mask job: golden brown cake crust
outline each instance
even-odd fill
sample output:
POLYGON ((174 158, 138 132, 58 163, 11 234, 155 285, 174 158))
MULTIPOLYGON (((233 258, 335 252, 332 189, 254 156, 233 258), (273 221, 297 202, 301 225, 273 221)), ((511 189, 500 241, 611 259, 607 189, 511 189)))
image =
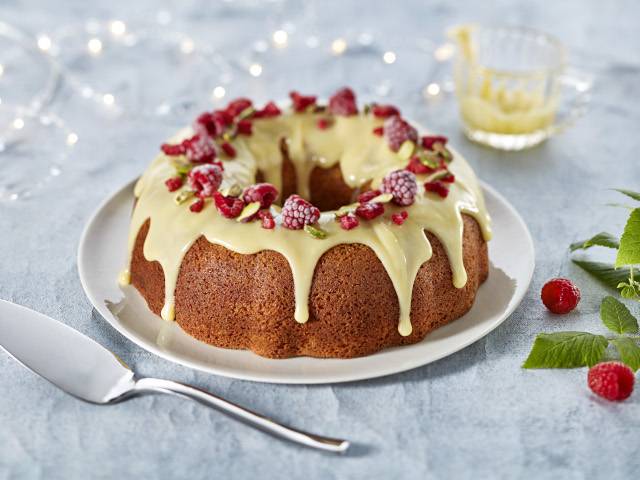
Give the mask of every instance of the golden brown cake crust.
MULTIPOLYGON (((176 322, 189 334, 202 341, 222 348, 249 349, 262 356, 276 358, 299 356, 346 358, 367 355, 387 347, 418 342, 433 330, 460 317, 471 308, 478 288, 488 275, 488 252, 479 225, 471 216, 463 215, 464 224, 463 255, 468 281, 462 289, 453 287, 451 268, 444 249, 434 234, 426 232, 433 249, 433 257, 420 268, 414 284, 411 313, 412 334, 405 338, 398 333, 399 306, 395 290, 381 262, 370 248, 360 244, 345 244, 334 247, 322 256, 315 269, 309 301, 309 321, 303 325, 294 320, 294 291, 291 270, 285 258, 272 250, 248 255, 238 254, 200 237, 185 255, 179 273, 175 295, 176 322)), ((143 246, 149 227, 148 220, 137 235, 131 262, 131 281, 146 300, 151 310, 158 315, 164 303, 164 275, 158 262, 148 262, 143 255, 143 246)))

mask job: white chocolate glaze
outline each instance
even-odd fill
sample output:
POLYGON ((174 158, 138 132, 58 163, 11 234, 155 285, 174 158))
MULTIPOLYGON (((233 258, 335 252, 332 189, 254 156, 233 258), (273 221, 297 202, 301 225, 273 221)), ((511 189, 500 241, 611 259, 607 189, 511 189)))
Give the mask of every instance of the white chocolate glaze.
MULTIPOLYGON (((432 249, 424 231, 429 230, 439 239, 446 250, 453 274, 453 285, 459 289, 466 284, 467 278, 462 256, 463 221, 461 214, 466 212, 477 220, 487 241, 491 237, 490 221, 476 177, 464 159, 454 151, 454 159, 448 167, 456 178, 446 199, 424 191, 422 185, 429 177, 418 174, 419 190, 413 206, 403 208, 410 214, 403 226, 394 225, 389 217, 400 208, 387 203, 385 214, 370 221, 361 221, 359 227, 348 231, 341 229, 332 212, 323 212, 319 222, 328 235, 325 239, 316 239, 303 230, 290 230, 279 225, 273 230, 264 230, 259 222, 242 223, 221 216, 209 200, 201 213, 195 214, 189 210, 189 202, 178 204, 174 201, 176 194, 168 192, 163 182, 176 174, 168 157, 160 154, 135 185, 136 205, 132 216, 128 248, 131 255, 138 232, 146 220, 150 219, 150 226, 142 252, 147 260, 160 262, 165 275, 165 303, 161 316, 166 320, 174 319, 174 293, 183 256, 201 235, 210 242, 242 254, 252 254, 264 250, 272 250, 283 255, 291 267, 295 291, 295 320, 303 324, 308 318, 308 299, 316 264, 323 254, 336 245, 358 243, 370 247, 383 264, 397 293, 400 308, 399 331, 404 337, 412 332, 410 314, 413 285, 420 266, 432 256, 432 249)), ((261 171, 265 180, 282 190, 280 139, 286 139, 290 159, 296 169, 299 195, 309 198, 309 175, 316 164, 326 169, 339 163, 345 183, 356 189, 368 182, 375 188, 389 171, 404 167, 407 162, 389 149, 384 139, 372 134, 372 130, 383 123, 371 115, 335 117, 335 123, 329 129, 319 129, 316 124, 319 113, 288 113, 274 118, 254 120, 252 136, 238 136, 232 141, 237 153, 236 158, 224 160, 223 188, 234 183, 242 187, 255 183, 256 172, 261 171)), ((171 140, 176 141, 192 134, 188 128, 171 140)), ((126 269, 121 276, 122 283, 129 283, 129 273, 126 269)))

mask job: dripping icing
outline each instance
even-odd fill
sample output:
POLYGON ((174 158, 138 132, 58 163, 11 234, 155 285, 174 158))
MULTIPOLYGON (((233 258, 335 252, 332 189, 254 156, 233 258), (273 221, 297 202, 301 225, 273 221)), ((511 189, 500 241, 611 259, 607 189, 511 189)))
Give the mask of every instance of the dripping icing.
MULTIPOLYGON (((391 280, 398 297, 400 313, 398 329, 403 337, 411 333, 410 311, 413 285, 420 266, 431 258, 432 248, 423 230, 431 231, 441 242, 448 256, 455 288, 462 288, 468 281, 462 258, 463 213, 473 216, 480 225, 485 241, 491 238, 490 221, 476 177, 468 164, 456 151, 449 168, 456 178, 446 199, 441 199, 420 189, 413 205, 409 207, 409 219, 399 228, 383 216, 361 224, 358 228, 348 231, 341 229, 331 212, 325 212, 319 221, 328 235, 326 239, 318 240, 303 232, 279 227, 272 230, 263 230, 259 222, 241 223, 221 217, 212 205, 199 214, 190 212, 187 204, 177 205, 163 182, 175 174, 167 156, 159 155, 137 182, 134 191, 137 201, 132 218, 127 250, 131 256, 138 232, 147 219, 151 221, 143 249, 145 259, 160 262, 165 276, 165 303, 160 316, 166 320, 174 320, 174 293, 182 259, 191 246, 200 236, 240 254, 252 254, 264 250, 272 250, 284 255, 291 268, 294 282, 295 320, 304 324, 308 318, 308 299, 316 264, 323 254, 338 244, 360 243, 370 247, 381 261, 391 280)), ((389 171, 404 167, 406 163, 388 148, 383 139, 372 134, 372 130, 383 122, 370 115, 336 117, 333 126, 325 131, 316 128, 317 114, 284 114, 286 115, 254 121, 253 133, 250 137, 238 136, 233 143, 237 153, 236 158, 224 162, 225 175, 221 189, 234 184, 244 187, 253 184, 258 170, 262 172, 265 180, 282 190, 281 170, 282 158, 279 139, 285 138, 290 159, 296 170, 299 195, 309 198, 309 175, 316 164, 326 169, 339 164, 344 181, 352 188, 358 188, 370 181, 375 188, 389 171)), ((174 141, 191 136, 191 130, 185 129, 175 137, 174 141)), ((121 283, 129 283, 128 264, 120 279, 121 283)), ((419 184, 429 179, 419 175, 419 184)))

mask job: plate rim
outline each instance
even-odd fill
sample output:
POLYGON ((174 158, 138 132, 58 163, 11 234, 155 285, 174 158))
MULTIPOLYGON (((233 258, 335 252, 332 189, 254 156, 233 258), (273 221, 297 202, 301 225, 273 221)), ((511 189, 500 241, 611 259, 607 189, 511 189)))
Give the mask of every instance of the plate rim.
MULTIPOLYGON (((441 352, 425 361, 420 356, 411 361, 406 361, 399 365, 391 362, 373 372, 367 371, 363 372, 357 371, 334 375, 330 378, 315 378, 307 379, 287 374, 279 374, 275 377, 266 374, 246 373, 232 367, 198 363, 181 357, 146 341, 115 320, 110 312, 105 312, 102 304, 95 296, 89 287, 88 274, 83 260, 86 256, 87 238, 104 209, 118 196, 126 190, 131 189, 139 177, 137 176, 122 186, 110 192, 92 212, 80 235, 76 258, 78 272, 83 291, 92 306, 108 324, 128 340, 145 350, 165 360, 199 371, 228 378, 263 383, 297 385, 314 385, 353 382, 383 377, 404 372, 433 363, 456 353, 485 337, 507 320, 521 303, 531 284, 535 268, 535 246, 530 232, 522 217, 511 203, 493 187, 482 180, 478 180, 482 189, 496 198, 509 212, 517 222, 524 233, 527 246, 532 255, 526 261, 527 273, 526 285, 521 289, 516 289, 506 309, 500 315, 499 319, 488 325, 477 334, 455 345, 452 349, 441 352)), ((358 357, 354 359, 330 359, 334 361, 349 361, 367 357, 358 357)), ((279 359, 276 361, 285 361, 288 359, 279 359)), ((315 359, 321 361, 327 359, 315 359)))

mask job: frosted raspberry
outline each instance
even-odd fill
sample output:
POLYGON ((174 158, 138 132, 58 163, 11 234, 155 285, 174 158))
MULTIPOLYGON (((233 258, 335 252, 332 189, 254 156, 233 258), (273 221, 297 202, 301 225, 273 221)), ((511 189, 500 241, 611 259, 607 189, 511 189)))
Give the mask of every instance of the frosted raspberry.
POLYGON ((383 204, 375 202, 368 202, 358 206, 355 211, 356 215, 366 220, 371 220, 383 214, 384 212, 384 208, 383 204))
POLYGON ((382 137, 384 133, 384 128, 382 127, 377 127, 372 130, 372 133, 377 136, 382 137))
POLYGON ((446 137, 442 136, 423 136, 421 140, 422 140, 422 147, 428 150, 432 150, 435 143, 441 143, 443 147, 444 146, 445 146, 448 140, 446 137))
POLYGON ((222 149, 228 157, 233 158, 235 158, 236 154, 236 150, 235 149, 230 143, 226 142, 221 145, 222 149))
POLYGON ((333 123, 330 119, 326 118, 319 118, 316 123, 317 127, 321 130, 325 130, 330 127, 333 123))
POLYGON ((570 280, 562 278, 554 278, 546 283, 541 290, 541 298, 545 306, 552 312, 558 314, 565 314, 571 311, 576 307, 580 300, 580 291, 570 280))
POLYGON ((393 202, 398 205, 407 206, 413 204, 418 190, 416 179, 414 174, 406 170, 396 170, 387 174, 384 178, 382 184, 382 192, 387 193, 391 193, 393 196, 393 202))
POLYGON ((163 144, 161 147, 163 153, 170 156, 185 155, 191 163, 210 163, 214 161, 216 157, 216 153, 215 146, 212 140, 206 135, 196 134, 190 138, 183 140, 181 143, 172 145, 170 144, 163 144))
POLYGON ((233 117, 225 110, 215 110, 212 115, 212 121, 214 124, 216 132, 216 135, 221 135, 227 127, 231 126, 233 122, 233 117))
POLYGON ((404 211, 400 211, 402 212, 394 213, 391 217, 391 218, 394 224, 398 225, 402 225, 408 217, 408 212, 404 211))
POLYGON ((354 214, 350 213, 348 214, 343 216, 339 218, 340 226, 345 230, 350 230, 359 226, 359 219, 354 214))
POLYGON ((633 391, 635 379, 635 376, 631 368, 620 362, 611 361, 597 364, 588 371, 588 384, 590 389, 599 396, 611 401, 622 401, 629 397, 633 391))
POLYGON ((281 111, 275 103, 271 101, 264 106, 262 110, 258 110, 253 114, 253 118, 268 118, 278 116, 281 114, 281 111))
POLYGON ((419 156, 413 156, 410 160, 408 165, 405 169, 415 174, 428 174, 432 173, 436 171, 436 169, 430 167, 421 162, 419 156))
POLYGON ((400 112, 395 106, 389 105, 382 105, 374 104, 371 110, 374 116, 380 118, 387 118, 396 115, 400 116, 400 112))
POLYGON ((239 216, 242 211, 244 207, 244 203, 241 198, 235 197, 226 197, 216 190, 213 195, 214 203, 217 209, 224 217, 229 218, 235 218, 239 216))
POLYGON ((248 120, 245 119, 240 121, 237 124, 237 132, 240 134, 247 135, 251 135, 252 133, 252 122, 248 120))
POLYGON ((248 187, 244 190, 242 195, 243 201, 247 204, 254 202, 260 202, 260 208, 269 208, 277 198, 278 194, 276 187, 268 183, 259 183, 248 187))
POLYGON ((207 197, 211 197, 218 189, 222 181, 222 169, 219 164, 206 164, 194 167, 188 174, 188 182, 191 189, 196 192, 198 196, 202 198, 207 197))
POLYGON ((252 107, 252 101, 246 98, 239 98, 230 102, 226 108, 226 112, 233 118, 234 118, 248 108, 252 107))
POLYGON ((210 112, 204 112, 197 117, 192 126, 195 133, 199 135, 209 136, 214 137, 221 133, 214 119, 214 114, 210 112))
POLYGON ((294 110, 297 112, 303 112, 310 106, 315 105, 317 97, 315 96, 305 96, 300 94, 296 91, 290 92, 290 97, 292 101, 294 110))
POLYGON ((166 180, 165 184, 169 192, 173 192, 179 189, 183 184, 183 178, 179 176, 175 177, 173 177, 166 180))
POLYGON ((337 91, 329 100, 328 108, 329 112, 335 115, 349 116, 357 114, 358 110, 357 109, 355 93, 349 88, 345 87, 337 91))
POLYGON ((427 192, 434 193, 438 195, 442 198, 446 198, 448 196, 449 190, 447 186, 443 182, 439 181, 432 181, 424 183, 424 187, 427 192))
POLYGON ((384 135, 391 150, 397 152, 405 141, 409 140, 417 143, 418 135, 417 130, 399 116, 395 115, 384 121, 384 135))
POLYGON ((372 190, 369 190, 360 194, 357 199, 359 203, 366 203, 368 202, 382 193, 380 190, 376 189, 372 190))
POLYGON ((281 213, 284 227, 292 230, 302 229, 305 225, 315 223, 319 219, 320 213, 319 209, 298 195, 292 194, 284 203, 281 213))
POLYGON ((261 220, 262 228, 268 229, 272 229, 275 228, 275 221, 271 213, 267 210, 262 210, 258 212, 258 216, 261 220))
POLYGON ((204 200, 201 198, 192 203, 189 208, 191 212, 198 213, 203 210, 204 204, 204 200))

